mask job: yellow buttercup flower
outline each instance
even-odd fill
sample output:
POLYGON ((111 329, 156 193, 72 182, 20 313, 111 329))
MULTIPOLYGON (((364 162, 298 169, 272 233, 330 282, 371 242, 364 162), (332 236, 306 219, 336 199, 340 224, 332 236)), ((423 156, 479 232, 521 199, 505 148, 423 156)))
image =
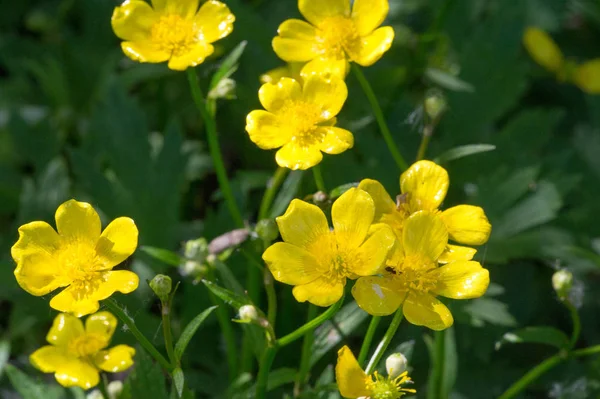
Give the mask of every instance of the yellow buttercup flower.
POLYGON ((200 0, 152 0, 152 6, 142 0, 127 0, 120 6, 115 8, 111 21, 113 30, 118 37, 124 40, 121 45, 125 54, 133 60, 141 62, 158 63, 168 61, 168 68, 175 70, 184 70, 202 63, 214 50, 212 43, 229 35, 232 31, 235 18, 226 5, 218 1, 210 0, 204 3, 198 10, 200 0))
POLYGON ((403 385, 411 383, 407 370, 395 377, 383 377, 377 372, 370 376, 361 368, 348 346, 344 346, 338 352, 338 358, 336 366, 336 381, 341 395, 346 398, 394 399, 398 399, 408 393, 416 393, 416 390, 402 387, 403 385))
POLYGON ((138 287, 139 280, 136 274, 127 270, 112 271, 111 269, 125 260, 136 250, 138 239, 138 231, 133 219, 122 217, 113 220, 102 233, 100 217, 90 204, 73 200, 69 200, 58 207, 55 216, 58 234, 47 222, 35 221, 19 227, 19 238, 10 251, 17 266, 14 273, 18 283, 25 290, 33 295, 40 296, 45 295, 61 287, 68 287, 50 300, 50 306, 57 310, 74 314, 78 317, 96 312, 99 307, 99 301, 107 298, 115 292, 130 293, 138 287))
POLYGON ((419 211, 408 217, 404 224, 400 249, 400 256, 387 262, 384 272, 379 276, 361 277, 351 290, 360 308, 375 316, 387 315, 395 312, 401 305, 406 319, 413 324, 425 326, 434 330, 442 330, 453 325, 453 318, 448 308, 434 296, 439 295, 456 299, 469 299, 479 297, 485 293, 489 284, 489 273, 478 262, 463 260, 454 261, 442 266, 438 265, 448 242, 448 230, 441 218, 429 211, 419 211))
POLYGON ((273 39, 273 49, 280 58, 287 62, 308 62, 302 70, 303 77, 313 74, 328 73, 344 78, 349 70, 349 61, 364 66, 369 66, 375 63, 391 46, 394 36, 393 27, 379 27, 387 16, 389 9, 388 0, 355 0, 351 8, 350 0, 298 0, 298 8, 308 22, 297 19, 286 20, 278 28, 278 36, 273 39))
POLYGON ((338 301, 342 296, 347 278, 354 279, 360 276, 369 276, 379 271, 395 241, 394 234, 387 225, 372 226, 375 208, 372 198, 363 190, 352 188, 339 197, 332 206, 332 218, 334 229, 330 230, 324 213, 316 206, 297 199, 293 200, 284 215, 276 219, 283 241, 273 244, 263 253, 263 258, 276 280, 294 286, 293 295, 300 302, 308 301, 319 306, 328 306, 338 301))
POLYGON ((336 77, 328 77, 320 75, 313 75, 304 79, 303 86, 294 79, 282 78, 276 84, 268 83, 262 85, 259 91, 260 102, 266 110, 254 110, 247 115, 246 129, 252 141, 263 149, 273 149, 281 147, 276 154, 276 161, 279 166, 294 169, 307 169, 321 162, 323 152, 330 154, 339 154, 352 147, 354 142, 352 133, 344 129, 336 127, 336 116, 340 111, 347 97, 347 88, 343 80, 336 77))
POLYGON ((302 68, 305 64, 303 63, 288 63, 284 66, 278 67, 270 70, 266 72, 260 76, 260 82, 264 84, 265 83, 271 83, 276 84, 282 78, 290 78, 302 83, 302 78, 300 73, 302 68))
POLYGON ((99 371, 114 372, 121 372, 132 366, 135 349, 126 345, 120 345, 107 349, 117 324, 117 319, 109 312, 103 311, 91 315, 86 319, 85 327, 81 320, 71 314, 59 314, 55 319, 46 339, 50 344, 39 349, 30 356, 30 360, 33 365, 44 373, 55 373, 56 380, 64 387, 77 386, 87 390, 99 384, 99 371))

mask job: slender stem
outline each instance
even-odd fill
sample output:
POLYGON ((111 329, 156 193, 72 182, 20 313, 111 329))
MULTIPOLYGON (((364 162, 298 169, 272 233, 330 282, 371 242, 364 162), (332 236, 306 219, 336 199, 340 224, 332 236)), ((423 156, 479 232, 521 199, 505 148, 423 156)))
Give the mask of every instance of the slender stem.
POLYGON ((162 320, 163 334, 165 345, 170 362, 175 366, 178 366, 178 362, 175 355, 174 350, 172 333, 170 316, 171 306, 170 301, 165 302, 167 303, 162 303, 161 310, 162 320))
POLYGON ((258 221, 267 217, 267 216, 276 193, 283 182, 288 173, 288 169, 286 168, 279 167, 276 171, 273 177, 270 182, 268 187, 264 194, 263 198, 260 205, 260 209, 258 217, 258 221))
POLYGON ((583 357, 596 354, 600 354, 600 345, 596 345, 591 347, 575 350, 571 352, 574 357, 583 357))
POLYGON ((398 167, 402 170, 406 170, 408 166, 395 143, 392 135, 387 125, 382 109, 372 88, 358 64, 352 63, 352 68, 353 72, 360 84, 372 108, 374 115, 387 146, 398 167))
POLYGON ((276 319, 277 311, 277 296, 274 284, 274 280, 272 275, 269 269, 265 268, 263 275, 264 284, 267 296, 267 318, 272 328, 275 328, 276 319))
POLYGON ((210 153, 214 163, 215 170, 220 187, 232 217, 238 227, 244 227, 244 222, 240 211, 235 201, 227 175, 222 156, 218 139, 215 120, 210 111, 199 84, 199 81, 194 68, 187 68, 187 75, 193 99, 204 121, 210 153))
MULTIPOLYGON (((305 382, 310 368, 310 357, 314 340, 313 330, 310 330, 305 333, 303 342, 301 358, 299 369, 296 381, 295 392, 299 393, 302 386, 305 382)), ((315 305, 310 304, 308 309, 307 322, 309 323, 317 316, 318 310, 315 305)))
POLYGON ((421 160, 425 158, 426 152, 427 149, 432 136, 432 130, 428 128, 428 126, 427 125, 424 129, 422 136, 416 159, 417 161, 421 160))
POLYGON ((371 358, 365 371, 367 375, 372 374, 380 360, 390 343, 398 328, 400 324, 403 319, 403 310, 402 305, 396 312, 388 328, 380 342, 371 358))
POLYGON ((578 341, 581 330, 581 324, 580 317, 576 308, 567 300, 563 302, 570 312, 572 320, 573 325, 573 329, 572 334, 570 339, 569 348, 573 349, 578 341))
POLYGON ((257 377, 255 396, 256 399, 262 399, 266 398, 267 386, 268 380, 268 376, 276 354, 278 349, 277 345, 272 346, 268 346, 265 350, 261 358, 259 370, 257 377))
POLYGON ((137 327, 134 320, 129 316, 128 316, 115 299, 109 298, 102 303, 122 322, 126 325, 140 344, 161 366, 164 369, 169 373, 173 370, 174 366, 169 363, 165 358, 144 335, 137 327))
POLYGON ((101 381, 99 385, 99 389, 103 397, 103 398, 110 399, 110 397, 108 389, 108 381, 107 377, 105 373, 101 373, 101 381))
POLYGON ((313 174, 316 186, 319 191, 326 192, 326 188, 322 174, 321 169, 319 165, 316 165, 312 167, 313 174))
POLYGON ((435 399, 443 398, 442 397, 443 376, 445 364, 445 331, 436 331, 434 334, 434 368, 431 377, 431 385, 428 391, 428 397, 435 399))
POLYGON ((378 325, 382 318, 378 316, 372 316, 369 326, 362 344, 359 355, 358 360, 359 365, 362 365, 366 359, 375 333, 378 325))

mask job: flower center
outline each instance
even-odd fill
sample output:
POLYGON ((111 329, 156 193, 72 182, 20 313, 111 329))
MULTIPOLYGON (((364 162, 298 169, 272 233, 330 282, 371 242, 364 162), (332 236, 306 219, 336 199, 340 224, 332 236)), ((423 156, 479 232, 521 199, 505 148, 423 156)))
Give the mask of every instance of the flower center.
POLYGON ((325 19, 320 25, 316 40, 320 43, 320 51, 323 56, 340 59, 345 57, 346 54, 354 54, 360 44, 360 37, 354 23, 350 18, 341 16, 336 16, 325 19))
POLYGON ((174 56, 180 56, 190 51, 193 46, 199 41, 199 30, 193 21, 187 20, 176 14, 161 16, 161 18, 151 27, 151 38, 152 42, 158 45, 161 50, 169 53, 174 56))
POLYGON ((367 388, 373 393, 369 396, 373 399, 396 399, 400 398, 408 392, 413 392, 413 389, 405 389, 401 387, 404 383, 410 382, 410 378, 408 377, 406 372, 394 379, 387 378, 382 376, 376 371, 373 375, 373 379, 368 376, 366 383, 367 388))
POLYGON ((357 262, 354 254, 338 243, 342 241, 337 238, 335 232, 330 232, 313 243, 309 252, 314 253, 319 253, 324 255, 318 259, 323 278, 331 282, 332 285, 352 275, 352 265, 357 262))
POLYGON ((282 122, 282 126, 290 132, 291 137, 291 141, 295 142, 302 147, 308 147, 320 142, 323 140, 323 134, 317 131, 318 123, 323 120, 321 108, 314 104, 302 101, 290 101, 283 105, 279 113, 279 117, 282 122))
POLYGON ((74 242, 64 248, 59 255, 59 261, 62 267, 65 279, 77 290, 77 300, 96 290, 104 278, 104 272, 101 268, 102 266, 97 257, 97 254, 94 246, 88 243, 74 242))
POLYGON ((95 354, 108 345, 108 343, 105 338, 97 334, 90 333, 86 333, 74 339, 69 343, 68 348, 69 353, 74 355, 79 358, 86 357, 95 354))
POLYGON ((429 273, 437 267, 434 262, 422 255, 418 254, 414 254, 405 257, 403 261, 399 265, 393 266, 388 265, 386 268, 387 271, 394 275, 394 279, 404 288, 420 291, 427 292, 433 289, 437 286, 437 279, 429 273))

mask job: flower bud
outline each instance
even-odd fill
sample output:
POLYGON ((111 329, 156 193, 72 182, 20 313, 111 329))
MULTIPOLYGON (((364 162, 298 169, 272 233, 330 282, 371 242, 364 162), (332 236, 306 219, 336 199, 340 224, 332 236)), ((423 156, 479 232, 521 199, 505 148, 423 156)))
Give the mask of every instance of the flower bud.
POLYGON ((187 241, 184 246, 184 254, 185 258, 190 259, 194 259, 200 262, 203 262, 205 258, 208 253, 208 244, 205 238, 199 238, 199 239, 187 241))
POLYGON ((573 286, 573 274, 566 269, 562 269, 555 272, 552 277, 552 284, 555 291, 561 300, 566 300, 573 286))
POLYGON ((259 316, 256 308, 252 305, 244 305, 239 308, 239 318, 238 322, 245 323, 250 323, 255 322, 258 320, 259 316))
POLYGON ((123 390, 124 386, 123 382, 118 380, 116 380, 110 382, 107 387, 108 394, 110 399, 118 399, 121 394, 123 390))
POLYGON ((445 111, 447 107, 447 103, 445 98, 441 92, 437 91, 433 91, 429 93, 428 92, 425 101, 425 111, 430 118, 434 120, 439 118, 445 111))
POLYGON ((172 282, 171 278, 165 275, 159 274, 153 278, 149 284, 154 293, 159 297, 162 302, 166 302, 172 289, 172 282))
POLYGON ((226 99, 236 99, 235 89, 236 91, 236 83, 234 79, 228 78, 222 78, 218 83, 208 94, 208 98, 213 99, 217 99, 221 98, 226 99))
POLYGON ((564 60, 563 54, 551 37, 544 31, 535 27, 528 27, 525 31, 523 38, 523 44, 533 59, 540 65, 550 71, 556 73, 560 70, 563 64, 564 60))
POLYGON ((257 223, 255 227, 255 231, 259 238, 268 243, 270 243, 275 240, 276 240, 279 235, 279 231, 276 222, 272 219, 262 219, 257 223))
POLYGON ((408 362, 405 356, 401 353, 395 353, 386 358, 386 368, 388 375, 390 379, 394 379, 407 370, 408 362))

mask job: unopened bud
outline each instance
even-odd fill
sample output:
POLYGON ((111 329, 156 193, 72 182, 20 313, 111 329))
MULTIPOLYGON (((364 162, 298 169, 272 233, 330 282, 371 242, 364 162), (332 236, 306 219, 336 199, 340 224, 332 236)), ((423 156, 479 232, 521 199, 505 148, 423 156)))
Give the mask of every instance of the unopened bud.
POLYGON ((235 93, 236 87, 236 83, 233 79, 225 78, 220 80, 218 84, 207 94, 210 99, 217 99, 221 98, 226 99, 235 99, 236 97, 235 93))
POLYGON ((562 269, 555 272, 552 277, 552 284, 555 291, 561 300, 563 300, 567 298, 573 286, 573 277, 572 273, 565 269, 562 269))
POLYGON ((192 259, 202 262, 205 258, 208 251, 208 244, 205 238, 199 238, 199 239, 187 241, 184 246, 184 254, 185 258, 192 259))
POLYGON ((159 297, 162 302, 166 302, 172 289, 172 282, 171 278, 165 275, 159 274, 153 278, 149 284, 154 293, 159 297))
POLYGON ((121 394, 123 390, 124 386, 123 382, 118 380, 117 380, 110 382, 107 387, 108 394, 110 399, 118 399, 121 394))
POLYGON ((255 229, 256 234, 264 241, 270 243, 275 240, 276 240, 279 235, 279 231, 276 222, 272 219, 262 219, 256 224, 255 229))
POLYGON ((395 353, 386 358, 386 368, 388 375, 390 379, 394 379, 407 370, 408 362, 405 356, 401 353, 395 353))
POLYGON ((425 111, 430 118, 434 120, 439 118, 445 111, 447 107, 447 103, 445 98, 441 92, 437 91, 432 92, 427 94, 425 101, 425 111))
POLYGON ((324 205, 328 198, 327 194, 322 191, 317 191, 313 196, 313 202, 317 205, 324 205))
POLYGON ((239 320, 237 321, 244 323, 250 323, 255 322, 258 320, 259 316, 256 308, 252 305, 244 305, 239 308, 239 320))

